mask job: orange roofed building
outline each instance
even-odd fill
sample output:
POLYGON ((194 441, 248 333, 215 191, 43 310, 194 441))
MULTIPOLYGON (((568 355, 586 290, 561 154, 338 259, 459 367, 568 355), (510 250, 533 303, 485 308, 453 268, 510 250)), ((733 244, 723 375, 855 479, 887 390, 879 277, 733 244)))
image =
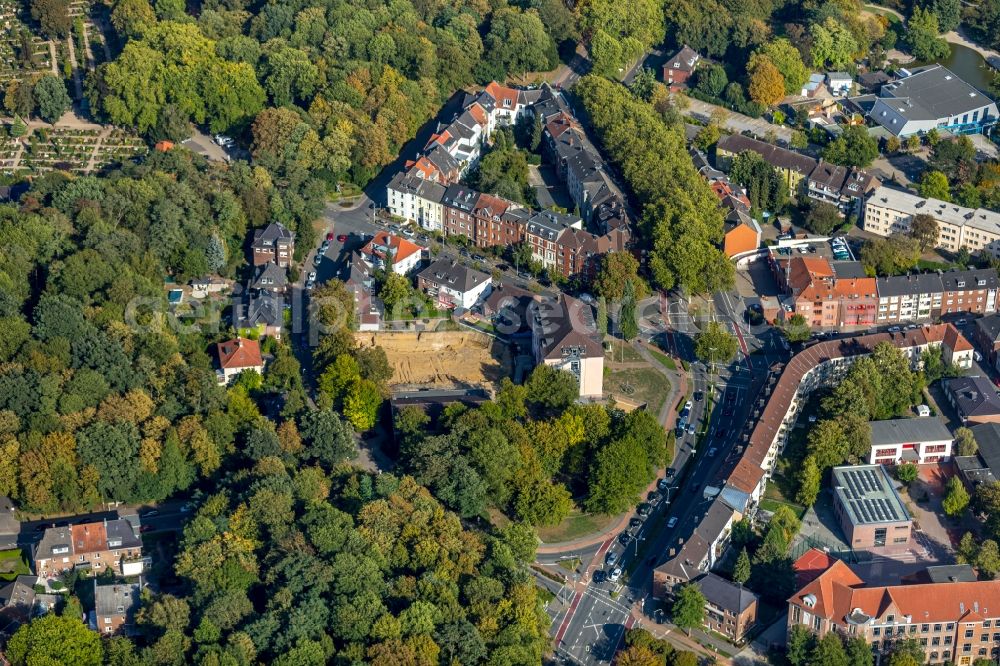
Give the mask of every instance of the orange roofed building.
POLYGON ((378 268, 384 268, 387 257, 391 255, 391 265, 392 271, 400 275, 407 275, 419 266, 422 260, 424 248, 402 237, 380 230, 360 251, 363 259, 370 264, 378 268))
POLYGON ((804 316, 808 325, 815 328, 865 327, 875 325, 878 305, 876 279, 865 276, 859 264, 848 262, 838 266, 838 271, 824 258, 794 256, 786 259, 775 259, 772 254, 772 261, 780 287, 793 298, 793 313, 804 316))
POLYGON ((862 636, 877 655, 886 655, 900 640, 915 639, 924 651, 924 663, 952 663, 969 666, 977 659, 997 660, 1000 650, 1000 581, 949 582, 885 586, 869 586, 842 561, 838 560, 788 599, 787 627, 802 626, 821 637, 833 630, 847 636, 862 636))
POLYGON ((218 376, 218 384, 227 384, 245 370, 254 370, 263 375, 264 366, 258 341, 245 338, 237 337, 236 339, 218 343, 216 348, 219 365, 218 376))

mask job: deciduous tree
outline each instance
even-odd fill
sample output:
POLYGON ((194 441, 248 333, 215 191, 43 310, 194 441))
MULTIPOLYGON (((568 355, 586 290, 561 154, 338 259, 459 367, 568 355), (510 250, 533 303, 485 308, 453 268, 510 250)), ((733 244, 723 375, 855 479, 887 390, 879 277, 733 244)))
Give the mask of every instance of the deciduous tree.
POLYGON ((693 629, 700 627, 704 620, 706 599, 697 585, 689 583, 681 587, 677 592, 671 608, 671 614, 674 624, 689 633, 693 629))

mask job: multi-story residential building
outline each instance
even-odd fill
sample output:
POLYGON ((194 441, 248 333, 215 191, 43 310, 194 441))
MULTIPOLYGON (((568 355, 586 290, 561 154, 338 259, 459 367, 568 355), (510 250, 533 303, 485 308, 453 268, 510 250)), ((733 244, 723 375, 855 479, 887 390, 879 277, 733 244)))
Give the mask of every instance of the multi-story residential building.
POLYGON ((892 483, 884 467, 880 465, 835 466, 832 470, 832 481, 834 500, 834 511, 839 521, 847 542, 853 550, 864 550, 889 546, 893 548, 904 548, 909 543, 912 526, 912 519, 892 483))
POLYGON ((765 404, 753 429, 742 439, 743 455, 727 478, 723 492, 730 491, 728 496, 735 507, 745 513, 750 512, 762 496, 765 487, 773 472, 778 455, 784 448, 790 432, 808 395, 818 388, 833 385, 845 375, 855 360, 869 355, 877 344, 886 342, 901 350, 914 368, 919 367, 922 352, 932 346, 940 345, 944 356, 952 354, 949 345, 964 347, 969 342, 950 324, 940 324, 894 333, 880 333, 839 340, 824 341, 810 346, 794 356, 781 370, 780 377, 771 381, 765 389, 765 404))
POLYGON ((430 231, 442 231, 444 218, 442 202, 445 194, 445 186, 433 180, 423 178, 412 170, 408 173, 401 172, 396 174, 387 186, 388 208, 392 215, 416 222, 421 227, 430 231))
POLYGON ((844 214, 860 211, 862 202, 868 193, 881 185, 881 181, 874 176, 856 168, 849 169, 814 159, 800 153, 741 135, 730 135, 720 138, 716 148, 716 164, 725 171, 731 167, 732 159, 741 152, 750 151, 758 154, 782 174, 792 196, 803 194, 811 199, 836 205, 844 214))
POLYGON ((711 572, 693 582, 699 587, 705 599, 705 616, 702 624, 706 629, 722 634, 731 641, 738 644, 742 643, 747 633, 754 625, 756 621, 759 598, 755 593, 742 586, 720 577, 711 572))
POLYGON ((509 209, 515 209, 522 208, 517 204, 497 196, 480 193, 473 208, 475 244, 479 247, 487 247, 499 245, 505 246, 519 241, 524 236, 517 222, 517 217, 505 215, 509 209))
POLYGON ((449 259, 441 258, 429 265, 417 275, 418 287, 436 300, 439 307, 452 308, 470 308, 481 299, 489 295, 492 283, 491 276, 449 259))
POLYGON ((946 130, 952 134, 984 133, 998 121, 998 110, 995 102, 942 65, 936 64, 924 67, 901 70, 902 78, 882 85, 879 95, 871 106, 868 117, 898 137, 906 137, 916 134, 922 134, 934 129, 946 130))
POLYGON ((380 331, 384 314, 384 304, 375 294, 375 283, 372 265, 365 261, 360 252, 352 252, 348 266, 348 273, 345 280, 345 286, 352 294, 354 298, 354 314, 356 325, 359 331, 380 331))
POLYGON ((938 417, 917 417, 870 422, 871 434, 871 448, 868 461, 870 464, 895 465, 906 462, 922 464, 942 462, 950 459, 953 439, 951 433, 938 417))
POLYGON ((880 185, 874 190, 865 202, 862 220, 864 230, 883 236, 888 236, 894 233, 908 234, 913 220, 919 214, 928 215, 937 222, 938 232, 937 247, 956 253, 963 247, 973 254, 984 251, 995 258, 1000 258, 1000 213, 981 208, 973 209, 931 198, 926 198, 907 192, 880 185))
POLYGON ((677 53, 663 64, 662 71, 664 83, 672 90, 676 90, 686 86, 688 81, 695 71, 700 60, 699 54, 685 44, 677 53))
POLYGON ((142 542, 131 522, 125 519, 78 524, 71 526, 47 528, 39 541, 33 548, 33 557, 36 575, 42 578, 55 578, 64 572, 78 568, 85 568, 98 574, 108 568, 118 575, 128 576, 141 574, 143 569, 142 542))
POLYGON ((254 276, 248 285, 250 290, 255 291, 265 290, 275 293, 283 293, 287 286, 287 275, 286 270, 281 268, 276 264, 272 262, 268 263, 258 267, 254 272, 254 276))
POLYGON ((780 258, 771 253, 771 262, 781 288, 791 296, 794 314, 801 314, 811 328, 833 328, 870 326, 875 323, 878 304, 875 278, 863 277, 863 272, 849 270, 845 267, 837 268, 824 258, 794 256, 789 258, 780 258))
POLYGON ((526 228, 525 240, 531 249, 533 259, 539 262, 548 269, 555 269, 557 265, 557 258, 559 250, 558 241, 563 231, 570 228, 582 230, 582 220, 578 217, 572 215, 557 213, 553 211, 542 211, 529 218, 526 228))
POLYGON ((232 326, 243 335, 253 332, 262 337, 272 337, 280 341, 284 324, 284 309, 285 301, 280 292, 262 289, 257 290, 248 288, 232 298, 232 326))
POLYGON ((736 155, 746 151, 756 152, 781 173, 792 196, 796 196, 802 190, 800 186, 805 178, 811 174, 818 164, 816 159, 738 134, 721 136, 716 146, 716 165, 725 171, 729 170, 736 155))
POLYGON ((826 162, 821 160, 806 178, 806 194, 809 198, 834 205, 844 214, 860 213, 865 196, 881 185, 881 181, 876 177, 856 168, 849 168, 826 162))
POLYGON ((137 583, 116 583, 99 585, 95 578, 94 583, 94 609, 88 615, 90 629, 105 635, 125 634, 130 635, 134 632, 135 616, 139 606, 142 587, 141 577, 137 583))
POLYGON ((255 229, 252 245, 254 266, 259 266, 272 261, 282 268, 290 267, 294 252, 294 233, 279 223, 271 223, 262 229, 255 229))
POLYGON ((423 257, 424 248, 404 238, 385 231, 380 231, 361 248, 360 252, 363 259, 369 264, 380 269, 385 269, 387 260, 391 265, 391 270, 400 275, 407 275, 419 266, 423 257))
POLYGON ((992 269, 975 269, 968 270, 905 275, 876 279, 878 295, 878 324, 902 322, 919 322, 938 319, 945 315, 959 313, 986 314, 996 312, 997 304, 998 281, 996 271, 992 269))
POLYGON ((668 599, 679 586, 697 579, 712 569, 722 558, 730 542, 733 525, 742 519, 743 514, 728 503, 724 497, 720 496, 711 501, 697 528, 690 533, 675 533, 666 551, 666 559, 653 570, 653 596, 658 599, 668 599))
POLYGON ((456 184, 447 187, 443 199, 443 208, 444 230, 445 235, 461 235, 474 242, 476 238, 475 229, 476 216, 474 212, 480 193, 465 186, 456 184))
POLYGON ((802 625, 820 638, 833 630, 849 637, 859 636, 869 643, 879 659, 884 659, 897 643, 905 639, 916 639, 924 653, 924 661, 930 663, 951 663, 969 666, 977 659, 996 660, 1000 653, 1000 581, 952 582, 870 586, 844 563, 837 559, 832 566, 788 599, 788 628, 802 625))
POLYGON ((569 296, 563 294, 554 299, 543 299, 536 301, 531 317, 532 337, 532 348, 536 364, 545 364, 559 370, 565 370, 577 377, 579 384, 579 397, 584 398, 603 398, 603 372, 604 352, 601 335, 598 331, 591 306, 569 296))

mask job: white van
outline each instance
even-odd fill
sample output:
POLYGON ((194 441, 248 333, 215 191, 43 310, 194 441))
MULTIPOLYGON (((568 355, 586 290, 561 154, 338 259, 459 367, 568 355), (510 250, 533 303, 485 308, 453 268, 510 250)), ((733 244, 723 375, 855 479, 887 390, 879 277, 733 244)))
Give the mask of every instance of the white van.
POLYGON ((916 412, 919 417, 929 417, 931 414, 929 406, 925 405, 926 404, 916 405, 916 412))

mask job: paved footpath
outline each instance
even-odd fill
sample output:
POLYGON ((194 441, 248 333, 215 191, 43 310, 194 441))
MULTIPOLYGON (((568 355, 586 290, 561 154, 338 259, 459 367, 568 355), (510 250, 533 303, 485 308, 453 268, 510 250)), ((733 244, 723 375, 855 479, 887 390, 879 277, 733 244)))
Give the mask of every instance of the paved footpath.
MULTIPOLYGON (((543 544, 536 549, 537 553, 543 555, 552 555, 584 548, 608 542, 627 527, 633 512, 629 511, 624 513, 608 528, 600 532, 569 541, 543 544)), ((687 378, 685 372, 671 372, 649 354, 648 350, 643 343, 637 343, 633 346, 649 363, 651 367, 656 368, 670 379, 671 391, 658 416, 659 422, 666 428, 672 428, 676 412, 672 408, 678 396, 687 395, 687 378)), ((656 490, 659 477, 646 488, 646 493, 656 490)), ((680 366, 679 359, 674 359, 676 363, 680 366)))

